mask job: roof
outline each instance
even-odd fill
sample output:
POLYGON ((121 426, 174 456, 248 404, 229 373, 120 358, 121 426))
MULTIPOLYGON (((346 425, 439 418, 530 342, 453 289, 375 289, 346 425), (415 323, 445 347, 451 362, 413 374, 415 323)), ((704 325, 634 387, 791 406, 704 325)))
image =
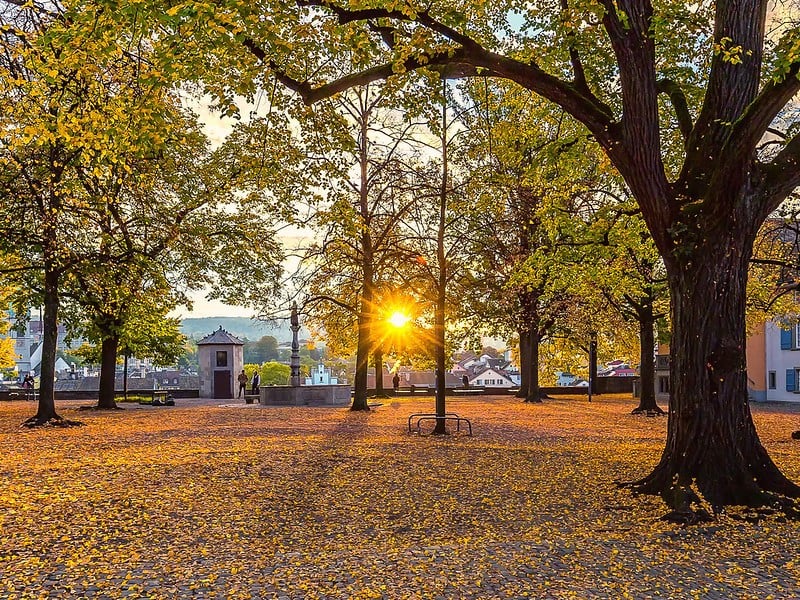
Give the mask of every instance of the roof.
POLYGON ((218 330, 206 336, 197 342, 197 345, 244 345, 243 341, 224 330, 221 325, 218 330))
POLYGON ((495 377, 501 377, 511 382, 511 380, 508 374, 499 369, 492 367, 487 367, 480 370, 476 370, 473 374, 471 379, 475 379, 479 377, 483 377, 489 373, 495 377))

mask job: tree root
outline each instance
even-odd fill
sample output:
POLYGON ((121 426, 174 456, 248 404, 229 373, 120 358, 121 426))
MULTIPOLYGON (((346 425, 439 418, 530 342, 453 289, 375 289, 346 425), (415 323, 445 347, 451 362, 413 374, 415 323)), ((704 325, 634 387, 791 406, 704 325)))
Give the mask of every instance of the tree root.
POLYGON ((685 527, 714 521, 716 519, 703 508, 695 510, 673 510, 659 518, 660 520, 669 522, 679 524, 685 527))
POLYGON ((21 427, 29 428, 31 429, 41 427, 54 427, 63 428, 83 426, 83 422, 65 419, 57 415, 56 417, 46 418, 35 416, 30 418, 21 424, 21 427))
POLYGON ((646 408, 638 407, 631 412, 632 415, 644 415, 648 417, 662 416, 668 414, 664 410, 657 406, 655 408, 651 408, 647 409, 646 408))
POLYGON ((797 498, 794 490, 780 485, 781 482, 772 481, 773 490, 763 480, 760 486, 754 479, 750 486, 740 486, 736 488, 742 493, 732 496, 719 496, 708 490, 697 490, 696 482, 679 484, 672 478, 663 467, 658 467, 648 476, 640 480, 624 482, 616 481, 617 487, 629 489, 633 495, 650 495, 659 496, 671 510, 660 519, 686 526, 708 522, 726 511, 726 506, 736 507, 731 517, 736 519, 754 522, 768 515, 779 514, 785 519, 800 521, 800 502, 797 498))

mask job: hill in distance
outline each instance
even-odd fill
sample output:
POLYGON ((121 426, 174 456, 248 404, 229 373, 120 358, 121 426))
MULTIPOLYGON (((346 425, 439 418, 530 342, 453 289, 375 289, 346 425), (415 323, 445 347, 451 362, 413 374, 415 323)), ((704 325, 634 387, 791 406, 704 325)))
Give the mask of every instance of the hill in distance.
MULTIPOLYGON (((221 326, 225 330, 238 338, 253 341, 257 340, 264 336, 273 336, 279 343, 292 341, 292 333, 288 322, 281 322, 276 325, 246 317, 234 317, 218 316, 219 317, 186 318, 181 321, 181 330, 183 334, 193 339, 198 340, 214 332, 221 326)), ((307 332, 302 327, 298 335, 302 338, 308 336, 307 332)))

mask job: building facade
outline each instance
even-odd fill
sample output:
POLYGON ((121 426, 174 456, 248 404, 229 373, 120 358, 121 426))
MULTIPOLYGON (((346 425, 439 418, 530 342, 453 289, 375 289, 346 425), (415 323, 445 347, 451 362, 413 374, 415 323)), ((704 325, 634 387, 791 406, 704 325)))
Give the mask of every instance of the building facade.
MULTIPOLYGON (((795 341, 787 341, 792 332, 781 333, 781 327, 770 321, 758 327, 748 338, 746 344, 746 363, 749 399, 756 402, 771 401, 800 401, 800 396, 786 388, 791 387, 792 376, 788 373, 800 373, 800 348, 795 341)), ((655 365, 655 389, 657 401, 668 402, 671 387, 668 345, 659 344, 655 365)), ((795 331, 793 340, 797 339, 797 326, 795 331)), ((795 382, 800 381, 795 374, 795 382)))
POLYGON ((220 326, 218 330, 198 341, 199 381, 199 392, 201 397, 220 399, 229 399, 234 398, 235 380, 243 367, 243 350, 244 342, 226 331, 220 326))

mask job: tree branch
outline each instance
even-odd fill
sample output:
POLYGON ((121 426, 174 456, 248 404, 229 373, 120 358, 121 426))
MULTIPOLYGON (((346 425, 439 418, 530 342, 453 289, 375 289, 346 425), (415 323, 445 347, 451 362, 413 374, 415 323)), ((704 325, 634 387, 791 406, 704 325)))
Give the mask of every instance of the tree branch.
POLYGON ((765 174, 761 188, 766 201, 763 212, 764 218, 779 206, 782 201, 795 189, 800 186, 800 132, 792 138, 770 164, 765 166, 764 170, 765 174))
POLYGON ((675 111, 679 127, 684 139, 684 143, 688 142, 688 139, 692 131, 693 125, 685 94, 679 85, 671 79, 663 78, 657 81, 657 86, 658 92, 667 94, 675 111))
MULTIPOLYGON (((575 34, 571 31, 568 35, 568 48, 570 59, 573 69, 575 87, 585 93, 590 93, 583 65, 574 42, 575 34)), ((562 14, 569 10, 568 0, 561 0, 561 4, 562 14)))
POLYGON ((724 150, 726 152, 755 148, 779 113, 800 90, 800 60, 791 65, 784 79, 779 82, 771 81, 765 85, 758 97, 752 102, 737 121, 733 125, 730 137, 724 150))
MULTIPOLYGON (((614 148, 618 138, 618 127, 614 124, 612 110, 597 98, 586 88, 566 82, 545 72, 535 63, 526 63, 489 51, 471 38, 431 18, 427 11, 410 16, 398 11, 389 11, 382 9, 349 10, 334 6, 326 0, 300 0, 302 6, 314 6, 326 8, 336 15, 340 23, 348 23, 359 20, 384 18, 416 23, 439 34, 458 45, 435 52, 406 58, 401 65, 406 72, 426 68, 439 72, 442 77, 454 79, 481 76, 488 76, 508 79, 559 105, 589 128, 601 144, 607 148, 614 148)), ((300 81, 290 75, 268 55, 267 51, 251 38, 245 38, 242 43, 247 50, 267 67, 283 85, 300 95, 305 103, 310 104, 332 96, 349 88, 387 79, 396 73, 393 63, 386 63, 316 86, 307 81, 300 81)))

